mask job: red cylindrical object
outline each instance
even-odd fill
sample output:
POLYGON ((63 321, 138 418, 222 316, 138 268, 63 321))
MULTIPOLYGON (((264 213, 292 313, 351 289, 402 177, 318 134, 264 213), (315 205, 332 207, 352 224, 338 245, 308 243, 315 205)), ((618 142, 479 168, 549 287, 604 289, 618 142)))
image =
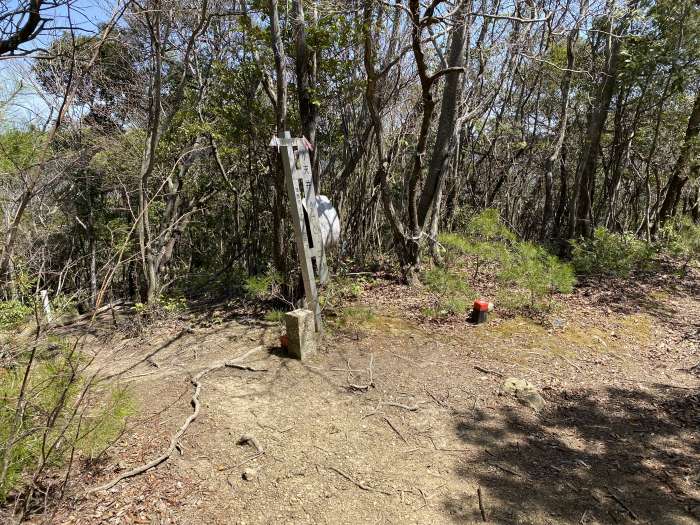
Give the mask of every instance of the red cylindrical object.
POLYGON ((478 324, 486 322, 488 314, 489 304, 488 302, 482 299, 478 299, 474 302, 472 316, 474 323, 478 324))
POLYGON ((489 304, 488 301, 486 301, 482 299, 477 299, 474 303, 473 310, 481 312, 488 311, 489 304))

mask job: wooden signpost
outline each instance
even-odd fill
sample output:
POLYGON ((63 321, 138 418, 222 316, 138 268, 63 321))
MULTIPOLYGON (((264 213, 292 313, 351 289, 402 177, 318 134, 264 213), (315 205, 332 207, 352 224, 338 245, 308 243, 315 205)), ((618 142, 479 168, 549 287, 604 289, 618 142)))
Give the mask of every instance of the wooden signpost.
POLYGON ((289 199, 291 216, 295 234, 306 298, 308 308, 314 312, 315 329, 317 333, 322 333, 322 324, 316 279, 317 274, 322 285, 327 279, 327 271, 323 240, 319 223, 315 188, 313 182, 309 151, 313 146, 304 138, 292 138, 288 131, 281 137, 273 137, 269 147, 276 147, 281 154, 285 178, 285 184, 289 199))

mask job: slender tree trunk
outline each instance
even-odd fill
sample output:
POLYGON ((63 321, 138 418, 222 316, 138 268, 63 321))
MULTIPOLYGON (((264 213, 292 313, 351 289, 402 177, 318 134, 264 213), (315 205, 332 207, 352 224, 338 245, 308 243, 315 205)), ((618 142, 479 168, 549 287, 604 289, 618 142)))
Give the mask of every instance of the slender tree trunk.
MULTIPOLYGON (((276 78, 275 111, 277 134, 282 137, 287 127, 287 92, 286 69, 286 57, 280 27, 278 4, 278 0, 268 0, 268 14, 270 18, 270 29, 271 45, 274 58, 276 78)), ((285 230, 286 206, 284 175, 280 157, 276 154, 272 169, 274 174, 273 237, 273 263, 278 273, 287 281, 287 266, 284 234, 285 230)))
POLYGON ((588 237, 592 234, 593 228, 592 205, 598 157, 602 135, 607 118, 611 101, 615 91, 620 58, 621 43, 620 38, 623 32, 623 26, 614 34, 609 36, 606 48, 606 66, 603 71, 602 80, 589 114, 586 137, 586 142, 584 146, 577 176, 577 185, 571 237, 580 236, 588 237))
POLYGON ((161 25, 161 10, 159 2, 154 2, 152 11, 145 14, 150 32, 153 56, 151 61, 152 75, 149 87, 149 105, 146 140, 141 162, 138 192, 138 219, 137 230, 145 281, 145 295, 144 300, 149 303, 153 302, 158 296, 159 281, 154 262, 149 213, 149 202, 148 189, 149 181, 155 166, 156 149, 160 138, 161 128, 162 58, 161 25))
POLYGON ((313 91, 316 87, 317 61, 317 52, 308 45, 306 35, 306 23, 303 5, 303 0, 294 0, 294 31, 295 31, 297 95, 303 135, 307 138, 314 147, 310 154, 312 165, 313 179, 317 194, 320 190, 320 175, 318 167, 319 152, 316 140, 316 133, 318 118, 318 105, 313 96, 313 91))
POLYGON ((552 152, 546 160, 544 181, 545 197, 542 220, 540 231, 540 239, 544 240, 547 238, 554 211, 553 206, 553 171, 560 166, 559 160, 566 135, 569 116, 569 101, 571 84, 573 72, 576 63, 575 50, 575 44, 578 39, 579 30, 588 10, 588 0, 583 0, 581 4, 579 18, 567 37, 567 65, 561 83, 561 111, 557 128, 556 138, 552 152))
POLYGON ((456 24, 451 36, 447 67, 453 70, 445 74, 438 127, 427 176, 420 199, 418 210, 418 217, 419 225, 423 226, 433 206, 438 206, 441 199, 441 191, 449 159, 454 150, 456 134, 455 129, 458 118, 458 107, 462 99, 463 84, 462 80, 467 33, 466 28, 467 12, 471 10, 471 2, 462 1, 454 19, 456 24))
POLYGON ((652 234, 656 233, 661 226, 674 214, 681 195, 682 190, 689 178, 689 172, 696 172, 700 170, 700 164, 697 158, 697 139, 700 133, 700 89, 696 95, 694 105, 689 120, 688 125, 680 152, 675 164, 669 181, 664 199, 653 227, 652 234))

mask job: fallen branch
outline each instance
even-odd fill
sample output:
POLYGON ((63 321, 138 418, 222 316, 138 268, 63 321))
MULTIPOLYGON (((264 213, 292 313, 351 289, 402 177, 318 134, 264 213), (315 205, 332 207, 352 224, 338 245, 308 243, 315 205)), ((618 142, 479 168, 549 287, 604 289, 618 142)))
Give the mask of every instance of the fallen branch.
POLYGON ((434 400, 437 405, 443 408, 448 408, 448 405, 443 401, 438 399, 431 391, 426 388, 428 387, 424 387, 425 392, 434 400))
POLYGON ((156 370, 152 371, 135 375, 124 378, 121 379, 122 382, 125 382, 134 380, 140 378, 158 373, 156 370))
POLYGON ((436 451, 449 452, 468 452, 471 450, 466 448, 460 449, 437 447, 434 440, 431 435, 426 435, 436 451))
POLYGON ((520 474, 510 469, 499 464, 494 462, 495 463, 488 463, 488 464, 501 470, 505 472, 513 475, 517 477, 522 477, 520 474))
POLYGON ((559 356, 563 361, 573 368, 578 372, 581 372, 581 368, 579 367, 570 360, 564 356, 562 355, 563 356, 559 356))
POLYGON ((199 396, 201 391, 201 379, 207 374, 213 371, 229 366, 237 361, 244 359, 263 348, 264 347, 255 347, 242 355, 231 361, 213 366, 201 371, 191 379, 191 383, 194 387, 194 392, 191 399, 192 412, 187 418, 181 427, 172 435, 169 447, 160 455, 147 463, 121 474, 110 481, 102 485, 88 489, 87 494, 110 489, 123 480, 143 473, 155 467, 169 459, 178 446, 181 438, 198 415, 200 410, 199 396))
POLYGON ((269 370, 265 368, 261 369, 251 367, 246 365, 238 364, 234 362, 228 362, 223 364, 223 366, 228 368, 232 368, 242 370, 256 372, 265 372, 269 370))

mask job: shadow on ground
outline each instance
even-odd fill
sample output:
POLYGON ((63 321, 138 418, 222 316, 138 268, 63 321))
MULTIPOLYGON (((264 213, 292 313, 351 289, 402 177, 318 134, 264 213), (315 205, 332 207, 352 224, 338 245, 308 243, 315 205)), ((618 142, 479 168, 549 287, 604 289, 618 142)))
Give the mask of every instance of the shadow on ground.
POLYGON ((631 278, 608 277, 600 278, 590 278, 583 280, 582 293, 617 313, 624 314, 646 313, 677 333, 680 339, 700 344, 700 316, 693 301, 687 302, 683 298, 700 297, 700 272, 694 268, 688 268, 686 273, 680 274, 677 267, 672 262, 662 261, 654 271, 638 272, 631 278))
MULTIPOLYGON (((560 523, 636 523, 673 524, 697 523, 700 514, 700 391, 675 388, 631 389, 614 387, 598 391, 582 389, 546 393, 548 404, 538 418, 523 407, 500 403, 492 410, 477 410, 460 414, 455 430, 460 440, 479 450, 476 459, 458 461, 457 472, 466 479, 475 480, 481 488, 483 505, 488 522, 525 524, 560 523)), ((450 497, 444 501, 445 510, 458 522, 481 522, 482 518, 475 496, 467 503, 450 497)))

